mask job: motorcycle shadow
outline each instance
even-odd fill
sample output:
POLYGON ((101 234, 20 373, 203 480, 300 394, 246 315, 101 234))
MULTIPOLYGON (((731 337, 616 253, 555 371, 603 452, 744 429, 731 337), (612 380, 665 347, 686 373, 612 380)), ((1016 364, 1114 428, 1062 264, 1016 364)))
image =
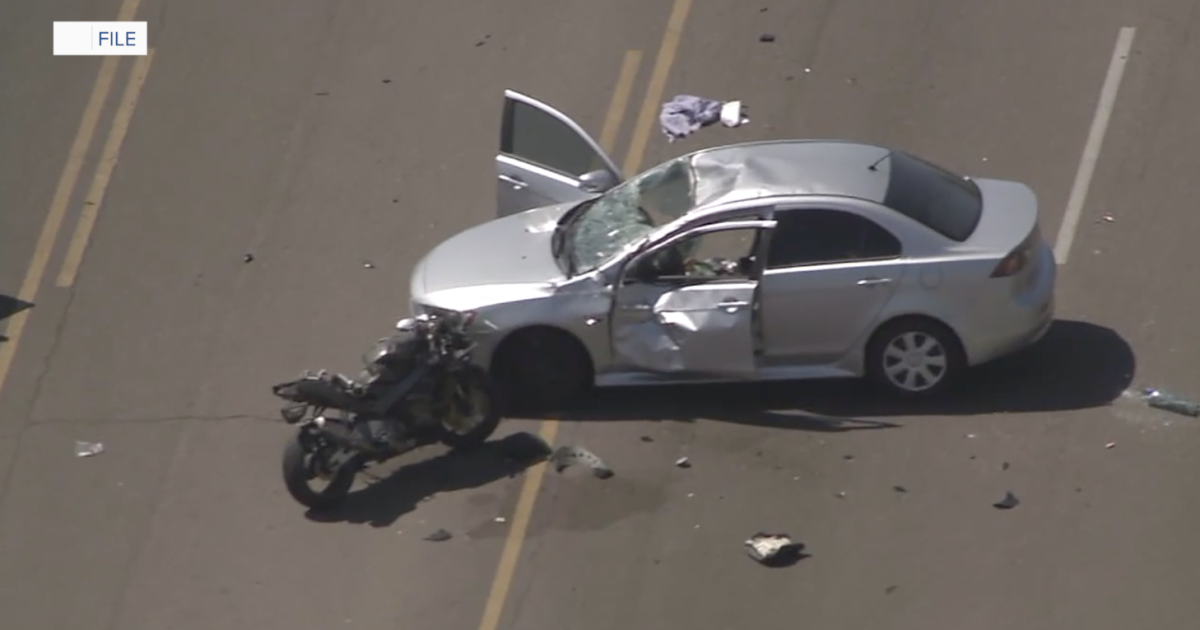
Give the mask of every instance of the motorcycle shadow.
MULTIPOLYGON (((547 459, 551 452, 545 442, 532 434, 521 432, 492 440, 471 451, 449 451, 406 465, 358 490, 351 492, 343 503, 332 509, 306 512, 305 517, 314 522, 366 524, 375 527, 388 527, 401 517, 415 510, 419 504, 437 494, 480 487, 503 478, 517 476, 530 467, 547 459)), ((383 466, 366 469, 359 478, 372 478, 383 466)))

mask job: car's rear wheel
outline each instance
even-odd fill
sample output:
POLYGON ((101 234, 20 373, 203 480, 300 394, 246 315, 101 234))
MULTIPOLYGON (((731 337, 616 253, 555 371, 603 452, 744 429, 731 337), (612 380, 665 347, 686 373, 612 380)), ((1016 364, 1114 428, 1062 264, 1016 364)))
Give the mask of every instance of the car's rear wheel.
POLYGON ((515 332, 502 342, 492 363, 492 375, 500 386, 509 405, 516 409, 544 411, 560 408, 578 397, 593 384, 594 374, 590 357, 579 341, 565 332, 550 328, 533 328, 515 332))
POLYGON ((940 394, 952 386, 966 366, 965 354, 957 337, 948 327, 931 319, 914 317, 891 321, 877 331, 868 345, 866 356, 868 378, 891 393, 906 397, 926 397, 940 394))

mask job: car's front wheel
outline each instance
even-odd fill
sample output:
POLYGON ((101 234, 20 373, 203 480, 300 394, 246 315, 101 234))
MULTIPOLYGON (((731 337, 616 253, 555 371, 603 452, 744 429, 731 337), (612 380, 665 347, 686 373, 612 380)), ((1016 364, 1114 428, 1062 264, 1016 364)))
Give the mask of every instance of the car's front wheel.
POLYGON ((901 319, 888 323, 877 331, 868 345, 866 356, 868 377, 878 385, 894 394, 906 397, 925 397, 939 394, 952 386, 966 366, 965 354, 957 337, 949 328, 933 320, 913 317, 901 319))
POLYGON ((492 363, 492 375, 500 387, 509 405, 516 409, 544 411, 560 408, 579 396, 593 384, 593 368, 590 356, 580 342, 566 332, 549 328, 531 328, 515 332, 502 342, 492 363))

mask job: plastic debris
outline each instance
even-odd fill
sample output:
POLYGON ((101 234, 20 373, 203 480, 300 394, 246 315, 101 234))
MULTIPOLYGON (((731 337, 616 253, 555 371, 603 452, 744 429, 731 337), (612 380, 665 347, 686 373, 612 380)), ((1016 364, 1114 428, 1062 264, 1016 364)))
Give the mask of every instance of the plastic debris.
POLYGON ((1200 404, 1169 393, 1162 390, 1148 388, 1141 391, 1141 399, 1151 407, 1190 417, 1200 417, 1200 404))
POLYGON ((908 491, 904 486, 896 485, 897 486, 893 486, 893 490, 897 493, 904 494, 908 492, 908 491))
POLYGON ((769 33, 764 33, 759 36, 759 41, 765 43, 770 43, 776 41, 776 35, 769 33))
POLYGON ((1005 496, 999 501, 993 504, 993 507, 1005 510, 1017 507, 1020 503, 1019 499, 1011 492, 1006 492, 1005 496))
POLYGON ((847 494, 847 493, 843 491, 840 491, 834 494, 835 497, 840 499, 842 498, 846 498, 847 494))
POLYGON ((75 453, 77 457, 89 457, 101 454, 104 450, 104 445, 98 442, 94 443, 82 441, 76 441, 75 446, 75 453))
POLYGON ((723 102, 691 95, 677 95, 671 100, 663 104, 660 114, 660 125, 663 132, 671 142, 688 136, 702 127, 708 126, 720 120, 723 102))
POLYGON ((368 269, 375 269, 375 266, 373 262, 369 261, 364 261, 362 264, 363 268, 368 269))
POLYGON ((854 455, 847 454, 842 457, 845 461, 849 462, 853 462, 855 459, 854 455))
POLYGON ((498 523, 506 523, 507 521, 506 517, 500 516, 496 516, 493 520, 498 523))
POLYGON ((644 435, 640 437, 640 440, 645 443, 649 443, 654 442, 654 440, 651 436, 645 435, 644 435))
POLYGON ((613 476, 614 472, 595 454, 581 447, 571 446, 564 446, 555 450, 550 459, 558 473, 562 473, 567 468, 576 464, 581 464, 587 467, 592 471, 594 476, 600 479, 607 479, 613 476))
POLYGON ((244 263, 248 263, 253 262, 255 258, 253 254, 249 253, 245 253, 243 257, 243 261, 244 263))
POLYGON ((802 543, 795 542, 787 534, 774 534, 759 532, 752 536, 744 543, 751 558, 763 565, 773 567, 782 567, 794 564, 804 557, 803 551, 805 547, 802 543))
POLYGON ((1116 446, 1116 442, 1109 442, 1105 444, 1105 449, 1111 449, 1115 447, 1116 446))
POLYGON ((1116 220, 1114 216, 1110 214, 1107 214, 1103 215, 1102 220, 1107 223, 1112 223, 1116 220))
POLYGON ((731 128, 740 126, 749 122, 749 120, 744 113, 741 101, 730 101, 724 103, 720 110, 719 116, 720 120, 725 127, 731 128))
POLYGON ((686 456, 682 457, 675 461, 674 465, 679 468, 690 468, 692 465, 689 460, 686 456))
POLYGON ((452 534, 448 531, 444 529, 438 529, 424 538, 424 540, 434 542, 441 542, 449 540, 452 538, 452 534))

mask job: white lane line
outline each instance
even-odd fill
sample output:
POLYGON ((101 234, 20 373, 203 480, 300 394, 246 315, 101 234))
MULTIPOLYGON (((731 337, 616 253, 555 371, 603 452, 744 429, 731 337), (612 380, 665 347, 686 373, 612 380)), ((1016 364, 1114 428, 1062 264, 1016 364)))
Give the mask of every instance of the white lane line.
POLYGON ((1108 70, 1072 188, 1053 252, 1059 265, 1066 264, 1076 234, 1083 209, 1110 120, 1136 32, 1135 27, 1123 27, 1119 31, 1108 70))

